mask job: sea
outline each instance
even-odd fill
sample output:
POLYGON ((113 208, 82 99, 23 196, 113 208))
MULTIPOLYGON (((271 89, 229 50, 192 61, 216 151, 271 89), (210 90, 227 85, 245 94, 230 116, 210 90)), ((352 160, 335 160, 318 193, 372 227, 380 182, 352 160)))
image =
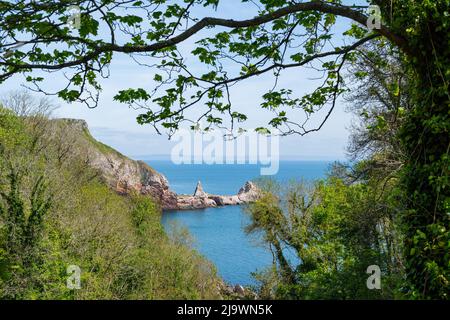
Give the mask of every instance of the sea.
MULTIPOLYGON (((241 206, 226 206, 224 207, 185 211, 164 211, 162 217, 162 224, 166 229, 171 227, 174 223, 187 228, 194 240, 194 248, 215 265, 220 276, 231 285, 239 284, 246 286, 256 285, 256 281, 252 274, 270 267, 273 262, 273 258, 269 248, 265 246, 260 235, 247 235, 244 231, 245 226, 249 223, 249 218, 241 206)), ((245 164, 175 164, 169 160, 147 160, 146 162, 155 169, 166 176, 169 182, 171 189, 180 194, 193 194, 197 183, 201 181, 204 191, 211 194, 232 195, 237 193, 241 186, 247 181, 261 178, 259 165, 245 164)), ((300 180, 309 181, 324 178, 332 163, 328 161, 280 161, 278 173, 273 176, 264 176, 276 180, 282 184, 300 180)), ((288 252, 287 256, 295 260, 295 255, 288 252)))

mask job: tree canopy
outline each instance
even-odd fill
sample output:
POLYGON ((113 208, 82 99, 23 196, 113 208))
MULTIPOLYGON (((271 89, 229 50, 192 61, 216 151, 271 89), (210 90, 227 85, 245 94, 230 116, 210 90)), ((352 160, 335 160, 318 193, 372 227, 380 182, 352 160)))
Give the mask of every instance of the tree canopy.
POLYGON ((279 107, 287 106, 291 109, 304 111, 306 119, 317 110, 328 107, 330 115, 338 96, 344 91, 343 65, 352 60, 355 50, 365 43, 382 35, 407 52, 408 48, 404 35, 395 33, 385 24, 373 32, 366 30, 368 5, 344 5, 342 1, 241 1, 253 17, 241 20, 221 16, 221 2, 217 0, 151 1, 108 1, 26 1, 0 2, 2 38, 0 50, 4 52, 0 61, 2 69, 0 80, 4 81, 15 74, 21 73, 35 90, 47 92, 45 84, 46 77, 35 75, 37 70, 52 72, 64 72, 67 81, 55 94, 69 102, 80 101, 91 107, 96 106, 101 85, 99 78, 109 76, 108 69, 115 54, 127 53, 135 62, 158 70, 153 83, 141 88, 126 88, 117 93, 115 100, 144 108, 144 112, 138 117, 138 122, 153 124, 157 129, 163 127, 172 132, 184 121, 195 123, 203 119, 211 126, 224 124, 224 117, 229 117, 233 129, 235 122, 245 122, 247 115, 233 110, 229 88, 241 81, 267 73, 273 74, 274 87, 265 94, 260 107, 273 111, 275 115, 267 125, 272 127, 283 128, 283 132, 304 134, 320 129, 328 115, 318 128, 307 128, 306 123, 298 123, 290 119, 289 111, 279 107), (323 84, 306 96, 297 96, 294 88, 280 88, 275 84, 284 70, 304 66, 315 67, 323 77, 323 84), (196 42, 195 49, 188 54, 179 49, 183 42, 198 35, 202 38, 196 42), (338 17, 345 17, 348 28, 343 35, 338 33, 335 26, 338 17), (203 109, 200 118, 193 119, 186 115, 189 108, 195 105, 203 109), (71 23, 76 17, 69 7, 78 8, 80 14, 77 28, 71 23), (190 67, 193 56, 201 66, 196 74, 190 67), (343 44, 342 36, 349 38, 350 44, 343 44))

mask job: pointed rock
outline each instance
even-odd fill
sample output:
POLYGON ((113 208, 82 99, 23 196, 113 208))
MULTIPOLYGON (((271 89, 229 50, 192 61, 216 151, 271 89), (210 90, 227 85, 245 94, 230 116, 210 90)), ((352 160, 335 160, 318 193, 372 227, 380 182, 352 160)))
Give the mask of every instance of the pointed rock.
POLYGON ((260 191, 258 187, 252 182, 251 181, 247 181, 244 186, 240 189, 237 196, 243 202, 252 202, 258 199, 260 195, 260 191))
POLYGON ((195 191, 193 196, 196 197, 206 197, 209 195, 205 192, 204 191, 202 185, 200 181, 198 181, 195 191))

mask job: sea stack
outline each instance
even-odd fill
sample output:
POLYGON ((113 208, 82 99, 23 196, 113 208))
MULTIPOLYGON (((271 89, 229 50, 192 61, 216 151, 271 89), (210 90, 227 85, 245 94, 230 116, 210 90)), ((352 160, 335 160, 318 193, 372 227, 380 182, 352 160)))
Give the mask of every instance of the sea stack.
POLYGON ((198 181, 197 184, 195 191, 193 195, 195 197, 208 197, 208 194, 205 192, 204 191, 202 185, 200 181, 198 181))

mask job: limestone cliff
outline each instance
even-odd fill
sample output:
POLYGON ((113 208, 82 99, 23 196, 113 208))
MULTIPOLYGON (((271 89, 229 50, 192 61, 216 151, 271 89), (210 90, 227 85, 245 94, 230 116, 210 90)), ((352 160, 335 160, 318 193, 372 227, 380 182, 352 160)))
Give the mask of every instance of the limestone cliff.
POLYGON ((66 125, 68 129, 79 133, 78 144, 82 144, 87 155, 89 164, 98 171, 101 178, 113 189, 118 193, 126 195, 132 192, 137 192, 144 195, 149 195, 161 204, 162 209, 167 210, 177 210, 196 209, 228 205, 236 205, 253 201, 258 197, 258 190, 253 183, 248 182, 239 190, 238 194, 230 196, 216 195, 211 195, 205 192, 199 181, 193 195, 178 195, 170 189, 169 183, 165 176, 158 172, 142 161, 135 161, 123 155, 114 149, 94 139, 90 133, 87 124, 84 120, 66 119, 58 119, 62 124, 66 125))

